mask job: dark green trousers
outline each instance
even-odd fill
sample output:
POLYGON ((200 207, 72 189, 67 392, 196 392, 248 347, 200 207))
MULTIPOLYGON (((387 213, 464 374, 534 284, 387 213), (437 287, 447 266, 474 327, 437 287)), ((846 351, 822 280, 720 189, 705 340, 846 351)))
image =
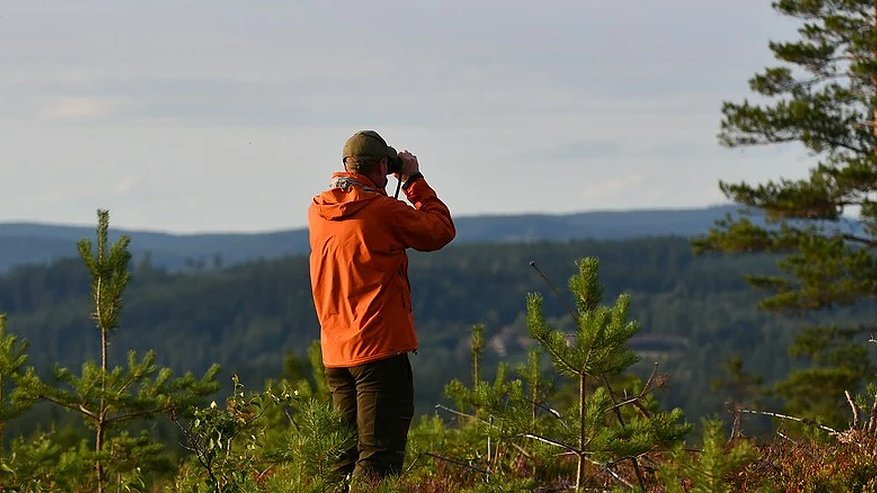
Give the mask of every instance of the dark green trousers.
POLYGON ((414 413, 413 394, 413 377, 410 362, 406 353, 386 359, 349 368, 325 368, 334 407, 341 413, 343 419, 357 430, 357 446, 344 454, 337 465, 338 471, 345 476, 350 473, 359 478, 378 478, 401 473, 408 431, 414 413))

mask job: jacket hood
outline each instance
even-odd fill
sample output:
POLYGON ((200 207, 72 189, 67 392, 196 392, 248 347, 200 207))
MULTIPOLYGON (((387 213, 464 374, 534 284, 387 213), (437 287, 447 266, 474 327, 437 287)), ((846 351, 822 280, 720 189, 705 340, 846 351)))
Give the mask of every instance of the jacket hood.
POLYGON ((385 191, 378 188, 364 175, 346 172, 337 172, 332 175, 331 188, 314 197, 312 202, 321 217, 328 220, 340 220, 354 215, 361 209, 382 195, 386 195, 385 191))

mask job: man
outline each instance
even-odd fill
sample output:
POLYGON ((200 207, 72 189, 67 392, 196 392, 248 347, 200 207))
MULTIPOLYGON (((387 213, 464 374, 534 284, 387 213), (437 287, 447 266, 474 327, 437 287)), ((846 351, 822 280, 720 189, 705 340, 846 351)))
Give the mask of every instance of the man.
POLYGON ((310 269, 313 298, 321 330, 322 354, 334 406, 357 431, 357 446, 342 457, 338 471, 358 477, 377 478, 399 473, 402 467, 408 430, 413 414, 413 379, 408 354, 418 348, 413 317, 406 250, 432 251, 442 248, 455 237, 455 228, 448 209, 421 175, 417 157, 407 151, 398 153, 376 132, 367 130, 356 133, 346 141, 343 151, 344 172, 333 173, 329 189, 314 197, 308 212, 310 239, 310 269), (390 172, 403 183, 401 187, 412 207, 388 195, 385 190, 390 172))

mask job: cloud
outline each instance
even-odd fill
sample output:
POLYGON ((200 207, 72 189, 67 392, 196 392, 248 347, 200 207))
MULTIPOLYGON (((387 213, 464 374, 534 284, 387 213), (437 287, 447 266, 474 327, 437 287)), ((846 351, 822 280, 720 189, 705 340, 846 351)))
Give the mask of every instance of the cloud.
POLYGON ((593 140, 586 140, 571 142, 548 148, 531 149, 523 152, 521 157, 527 160, 556 161, 576 161, 586 159, 592 159, 610 156, 616 156, 624 153, 624 147, 623 143, 615 139, 597 139, 593 140))
POLYGON ((57 121, 91 120, 108 116, 117 111, 121 105, 119 101, 114 99, 90 97, 58 97, 52 99, 45 103, 41 114, 45 119, 57 121))
POLYGON ((716 180, 784 176, 806 165, 790 155, 749 150, 745 155, 718 147, 715 139, 722 101, 743 98, 747 77, 771 60, 766 40, 782 32, 765 1, 706 2, 702 0, 586 2, 563 0, 534 7, 531 2, 448 0, 440 3, 387 0, 339 5, 317 0, 254 3, 228 0, 144 3, 106 0, 6 2, 0 37, 0 124, 4 137, 3 168, 10 192, 0 219, 25 217, 90 223, 96 206, 111 208, 126 225, 175 230, 256 230, 303 225, 305 205, 337 166, 340 144, 357 128, 377 128, 398 147, 409 146, 421 156, 429 177, 456 213, 520 211, 571 211, 591 208, 680 205, 717 200, 716 180))
POLYGON ((126 176, 116 182, 114 186, 114 190, 117 195, 124 195, 133 189, 133 188, 140 180, 139 176, 126 176))
POLYGON ((618 196, 641 187, 645 181, 645 177, 640 174, 633 174, 629 176, 618 178, 612 178, 599 180, 589 186, 583 187, 580 191, 583 196, 587 196, 589 200, 593 203, 609 202, 617 200, 618 196))

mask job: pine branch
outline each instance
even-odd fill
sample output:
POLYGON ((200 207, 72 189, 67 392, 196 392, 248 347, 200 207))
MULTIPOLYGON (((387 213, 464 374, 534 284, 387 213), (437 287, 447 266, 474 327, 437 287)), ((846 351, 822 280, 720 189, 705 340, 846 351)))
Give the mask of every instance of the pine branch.
MULTIPOLYGON (((856 154, 864 154, 868 152, 867 150, 856 147, 851 144, 847 144, 842 142, 836 141, 829 139, 819 139, 830 146, 845 149, 856 154)), ((801 140, 799 138, 795 140, 801 140)))
POLYGON ((846 240, 861 244, 872 247, 877 247, 877 239, 872 239, 866 238, 851 234, 843 234, 842 237, 846 240))
POLYGON ((140 378, 144 376, 149 373, 148 370, 138 371, 136 367, 136 361, 134 364, 135 366, 134 371, 132 371, 130 376, 125 383, 121 386, 116 394, 120 396, 127 390, 128 386, 140 378))
POLYGON ((106 419, 105 422, 107 425, 118 422, 121 422, 141 417, 149 416, 155 414, 163 412, 168 410, 168 406, 161 406, 163 407, 156 408, 149 410, 142 411, 129 413, 116 416, 106 419))
POLYGON ((98 415, 92 411, 86 408, 81 404, 73 404, 61 401, 50 396, 43 394, 38 394, 37 397, 59 406, 85 415, 93 419, 97 419, 98 415))
MULTIPOLYGON (((610 398, 614 404, 613 407, 616 417, 623 429, 626 428, 626 423, 620 409, 620 407, 613 390, 607 377, 604 374, 603 380, 610 398)), ((641 489, 646 491, 645 480, 636 457, 631 457, 630 460, 641 489)), ((641 391, 641 397, 643 394, 641 391)), ((645 390, 644 386, 643 393, 645 390)))
POLYGON ((121 397, 127 389, 129 385, 135 381, 138 377, 137 375, 132 375, 119 389, 116 393, 117 396, 121 397))
POLYGON ((657 372, 658 364, 655 363, 651 374, 640 392, 635 396, 626 398, 617 402, 611 392, 611 388, 609 389, 611 398, 613 402, 613 406, 610 408, 605 410, 604 412, 614 411, 617 412, 623 406, 631 404, 646 418, 651 418, 649 411, 639 402, 659 386, 657 384, 653 384, 657 372))
POLYGON ((555 360, 563 364, 571 373, 578 374, 579 371, 575 368, 577 367, 571 363, 565 358, 559 352, 555 350, 547 339, 540 337, 536 337, 537 341, 541 343, 548 353, 555 358, 555 360))

